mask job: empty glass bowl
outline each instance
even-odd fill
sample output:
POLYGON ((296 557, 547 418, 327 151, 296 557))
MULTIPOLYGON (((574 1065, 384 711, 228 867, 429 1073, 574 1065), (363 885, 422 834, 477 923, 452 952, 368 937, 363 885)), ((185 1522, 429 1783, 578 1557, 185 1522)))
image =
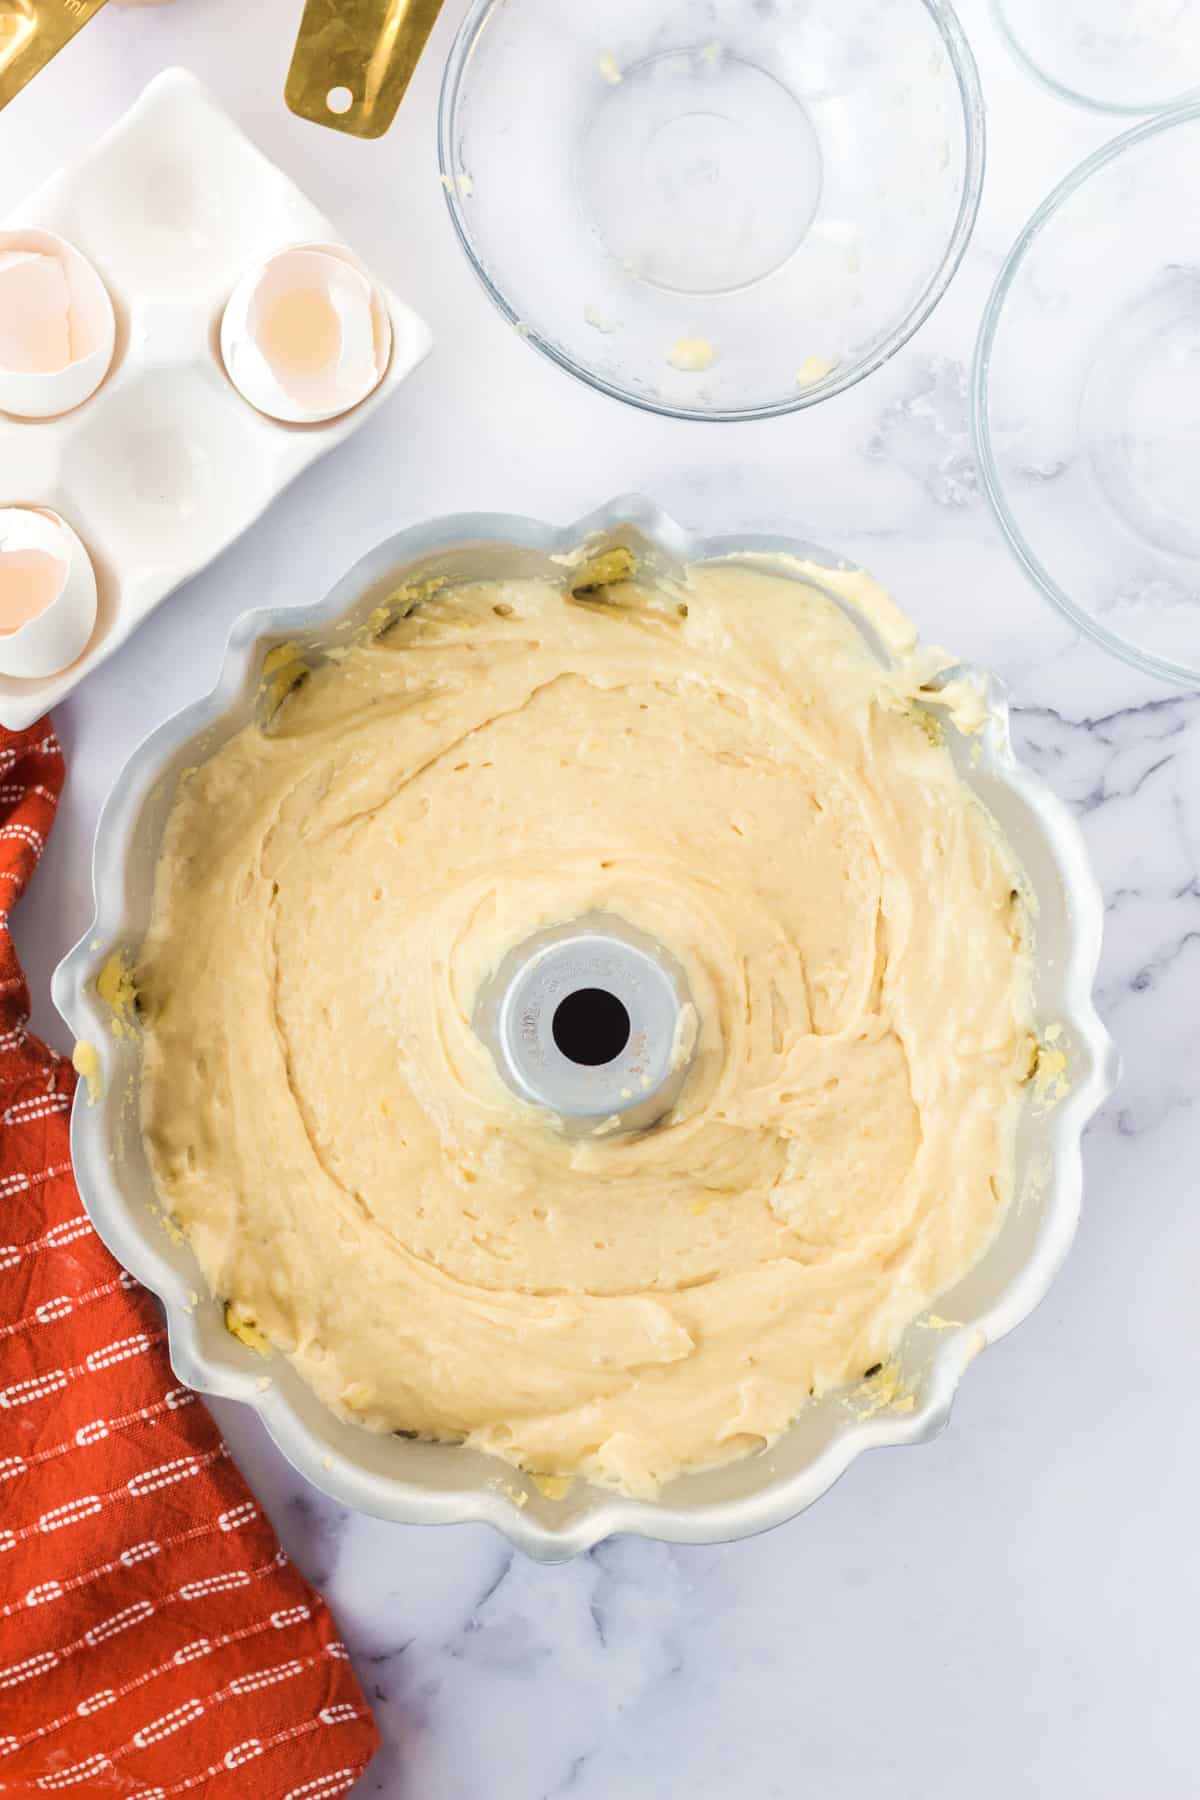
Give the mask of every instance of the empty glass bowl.
POLYGON ((588 0, 474 0, 451 52, 441 95, 440 160, 451 216, 477 273, 496 304, 537 348, 599 389, 649 409, 687 418, 742 419, 791 411, 845 389, 891 356, 936 305, 963 253, 978 205, 983 163, 983 114, 974 62, 947 0, 588 0))
POLYGON ((1183 100, 1200 85, 1200 0, 995 0, 995 14, 1011 49, 1023 66, 1061 98, 1117 113, 1156 112, 1183 100))
POLYGON ((1200 166, 1200 103, 1149 119, 1107 145, 1068 176, 1035 213, 1004 264, 985 313, 975 359, 971 407, 976 451, 986 490, 1019 560, 1052 600, 1091 637, 1148 672, 1189 684, 1200 683, 1200 210, 1188 204, 1188 169, 1200 166))

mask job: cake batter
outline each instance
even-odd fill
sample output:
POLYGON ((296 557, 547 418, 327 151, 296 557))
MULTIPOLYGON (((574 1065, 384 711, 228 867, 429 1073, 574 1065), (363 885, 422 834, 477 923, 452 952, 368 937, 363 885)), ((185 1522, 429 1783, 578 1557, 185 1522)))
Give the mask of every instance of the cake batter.
POLYGON ((770 1445, 806 1403, 885 1361, 909 1320, 976 1261, 1012 1196, 1014 1124, 1032 1055, 1030 971, 1017 866, 944 748, 938 711, 972 724, 970 690, 922 691, 939 662, 863 575, 771 571, 752 562, 702 565, 672 587, 534 580, 483 583, 432 593, 383 635, 365 634, 288 695, 268 729, 249 725, 180 783, 163 845, 152 924, 134 975, 146 1026, 142 1126, 159 1192, 231 1317, 284 1352, 327 1404, 372 1429, 464 1441, 545 1476, 582 1476, 648 1498, 674 1476, 770 1445), (611 912, 664 945, 685 972, 698 1023, 688 1075, 672 1112, 643 1135, 573 1135, 511 1093, 471 1023, 478 991, 509 950, 543 925, 611 912), (892 661, 886 669, 836 599, 857 608, 892 661))

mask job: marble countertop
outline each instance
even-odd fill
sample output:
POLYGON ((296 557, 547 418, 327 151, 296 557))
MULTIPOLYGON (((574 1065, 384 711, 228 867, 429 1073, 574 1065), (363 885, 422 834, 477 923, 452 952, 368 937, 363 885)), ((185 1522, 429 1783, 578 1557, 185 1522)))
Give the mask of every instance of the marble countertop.
POLYGON ((71 770, 55 836, 14 928, 35 992, 35 1027, 66 1043, 48 1000, 51 968, 90 920, 89 851, 97 812, 112 777, 145 731, 215 679, 228 624, 247 607, 318 598, 366 547, 404 524, 436 513, 484 507, 568 520, 618 492, 640 488, 705 532, 782 529, 859 559, 893 588, 926 634, 997 670, 1013 688, 1018 748, 1078 812, 1109 903, 1099 1003, 1126 1059, 1125 1082, 1088 1137, 1086 1211, 1074 1255, 1038 1314, 969 1370, 950 1429, 933 1446, 864 1457, 810 1513, 758 1540, 704 1550, 618 1539, 567 1567, 534 1567, 484 1528, 403 1529, 345 1513, 304 1487, 240 1408, 218 1408, 236 1455, 297 1561, 331 1600, 381 1724, 386 1745, 357 1792, 397 1800, 771 1800, 771 1796, 903 1800, 1194 1800, 1195 1505, 1200 1459, 1194 1416, 1200 1220, 1193 1210, 1200 1139, 1195 1021, 1200 1014, 1200 698, 1153 683, 1076 636, 1013 564, 981 496, 967 437, 965 386, 975 327, 991 282, 1017 229, 1056 179, 1114 132, 1111 123, 1041 93, 1005 55, 983 0, 962 0, 990 111, 989 167, 980 221, 963 266, 933 318, 890 364, 846 395, 791 418, 741 426, 688 425, 641 414, 589 391, 537 357, 497 316, 459 254, 436 175, 433 121, 440 68, 464 0, 450 0, 393 131, 380 143, 357 143, 294 120, 280 98, 298 0, 177 0, 161 9, 107 9, 0 119, 0 211, 94 139, 166 63, 187 64, 437 331, 435 355, 352 441, 303 476, 242 541, 178 594, 56 714, 71 770))

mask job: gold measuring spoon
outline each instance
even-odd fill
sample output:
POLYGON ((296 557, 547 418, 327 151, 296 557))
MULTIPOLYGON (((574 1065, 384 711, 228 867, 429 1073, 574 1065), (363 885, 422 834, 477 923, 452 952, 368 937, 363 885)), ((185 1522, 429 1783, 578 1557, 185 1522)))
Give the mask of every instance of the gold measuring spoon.
POLYGON ((287 106, 301 118, 362 138, 381 137, 391 124, 442 5, 442 0, 307 0, 285 88, 287 106))
POLYGON ((4 107, 76 34, 99 10, 106 0, 0 0, 0 108, 4 107))

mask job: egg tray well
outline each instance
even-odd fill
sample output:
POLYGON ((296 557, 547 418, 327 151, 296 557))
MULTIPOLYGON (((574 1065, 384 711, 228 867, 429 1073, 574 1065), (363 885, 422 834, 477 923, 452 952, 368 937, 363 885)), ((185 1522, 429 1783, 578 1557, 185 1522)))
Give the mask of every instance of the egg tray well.
POLYGON ((15 730, 29 725, 112 653, 160 602, 246 530, 296 475, 357 429, 426 355, 433 339, 423 320, 376 282, 393 327, 391 360, 379 387, 354 410, 322 425, 283 425, 255 411, 232 387, 221 361, 217 340, 222 309, 241 275, 276 250, 299 243, 342 244, 334 227, 246 137, 190 73, 176 68, 160 74, 81 162, 56 174, 3 221, 3 230, 38 228, 58 233, 93 263, 111 295, 118 325, 111 371, 94 395, 75 410, 47 420, 26 421, 0 413, 0 503, 50 507, 72 524, 90 553, 97 574, 98 608, 94 631, 82 654, 65 671, 37 680, 0 676, 0 724, 15 730))

